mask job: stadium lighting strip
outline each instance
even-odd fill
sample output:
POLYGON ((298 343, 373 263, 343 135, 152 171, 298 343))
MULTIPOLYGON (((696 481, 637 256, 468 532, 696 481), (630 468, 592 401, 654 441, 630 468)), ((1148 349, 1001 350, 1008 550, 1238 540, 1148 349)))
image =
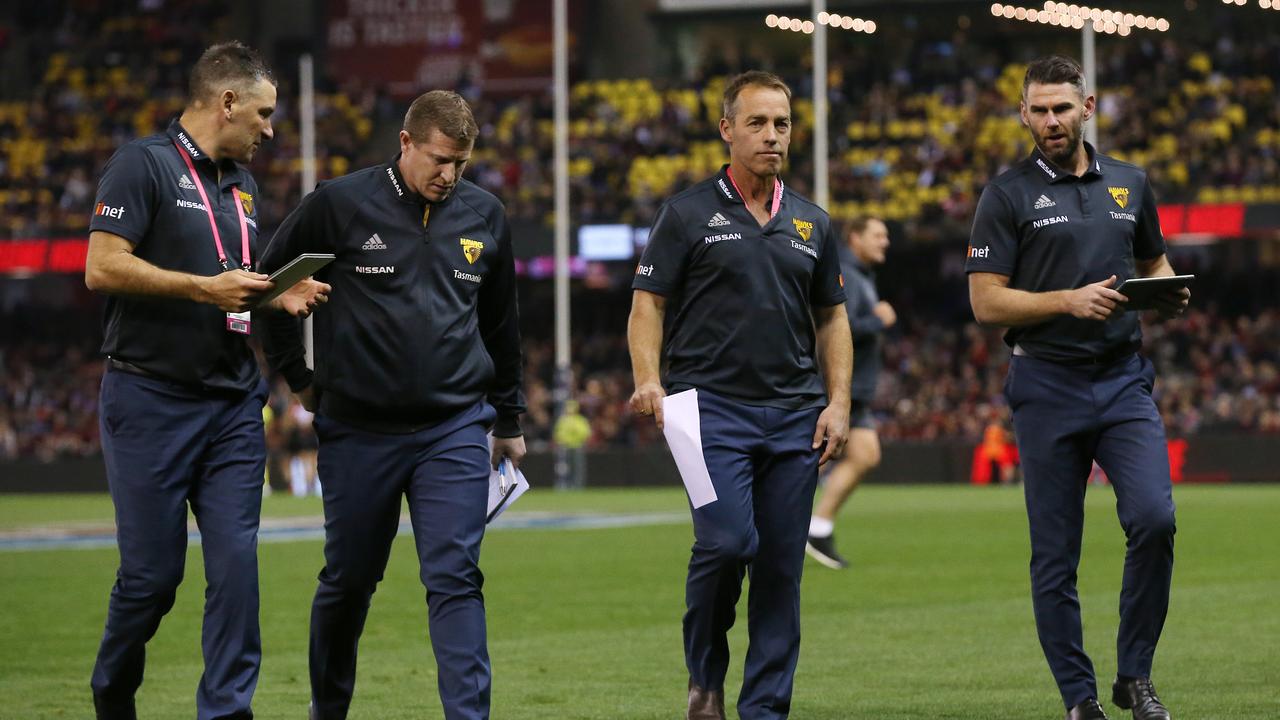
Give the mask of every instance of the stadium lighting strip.
MULTIPOLYGON (((836 29, 850 30, 870 34, 876 32, 877 26, 874 21, 824 12, 819 12, 818 17, 818 24, 823 24, 836 29)), ((816 30, 817 26, 812 20, 804 20, 769 14, 764 21, 769 28, 811 34, 816 30)))
MULTIPOLYGON (((1001 3, 991 4, 991 12, 993 16, 1083 30, 1088 23, 1095 32, 1128 36, 1134 28, 1166 32, 1171 28, 1168 19, 1059 2, 1045 2, 1042 9, 1020 7, 1001 3)), ((1260 0, 1279 5, 1280 0, 1260 0)), ((1239 0, 1224 0, 1224 2, 1235 2, 1239 0)))
MULTIPOLYGON (((1280 0, 1258 0, 1259 6, 1264 9, 1280 10, 1280 0)), ((1246 5, 1248 0, 1222 0, 1223 4, 1240 6, 1242 7, 1246 5)))

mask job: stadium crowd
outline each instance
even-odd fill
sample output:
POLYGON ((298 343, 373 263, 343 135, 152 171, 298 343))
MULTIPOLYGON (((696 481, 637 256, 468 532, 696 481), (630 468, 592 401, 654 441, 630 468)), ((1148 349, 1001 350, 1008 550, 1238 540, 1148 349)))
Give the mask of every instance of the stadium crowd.
MULTIPOLYGON (((980 42, 958 30, 947 40, 891 44, 833 44, 830 77, 833 216, 842 220, 866 213, 904 222, 913 241, 950 240, 966 234, 976 199, 987 180, 1025 152, 1025 135, 1014 112, 1023 69, 1017 43, 980 42)), ((23 30, 42 41, 3 49, 11 75, 0 111, 0 233, 12 238, 82 235, 98 172, 116 146, 164 125, 180 108, 185 89, 175 68, 186 67, 200 47, 191 37, 215 37, 228 21, 224 4, 192 3, 191 12, 121 15, 92 4, 61 17, 36 14, 23 30), (11 86, 31 77, 26 93, 11 86)), ((1238 39, 1226 34, 1203 46, 1152 34, 1099 49, 1100 127, 1109 153, 1147 167, 1161 201, 1280 201, 1280 103, 1275 102, 1280 65, 1280 35, 1238 39)), ((712 56, 681 80, 611 79, 578 81, 571 87, 571 184, 575 221, 649 224, 662 197, 717 170, 726 155, 715 128, 723 79, 745 63, 712 56)), ((552 106, 547 94, 493 99, 466 87, 482 129, 469 177, 502 197, 518 226, 551 226, 552 106)), ((378 88, 328 80, 322 72, 317 100, 318 175, 322 180, 382 159, 392 151, 373 142, 375 126, 396 122, 405 108, 378 88)), ((300 196, 300 149, 292 65, 281 69, 277 134, 255 163, 266 229, 279 222, 300 196)), ((753 57, 751 62, 782 73, 797 90, 797 147, 810 148, 811 80, 800 65, 753 57)), ((808 192, 812 160, 801 151, 795 155, 787 177, 800 192, 808 192)))
POLYGON ((99 451, 97 409, 103 362, 97 352, 101 333, 98 316, 73 307, 58 309, 18 305, 0 311, 0 391, 0 460, 31 458, 47 461, 62 457, 96 455, 99 451))
MULTIPOLYGON (((6 70, 0 107, 0 243, 6 238, 84 236, 98 174, 114 147, 163 126, 178 113, 185 92, 178 69, 189 66, 202 45, 192 38, 219 36, 229 21, 224 3, 192 3, 184 13, 143 12, 116 16, 107 5, 76 2, 74 12, 58 4, 13 11, 15 32, 0 35, 6 70)), ((897 221, 908 243, 964 244, 977 196, 987 180, 1025 152, 1025 132, 1010 109, 1023 75, 1016 44, 975 40, 963 30, 942 41, 832 45, 832 214, 839 220, 866 213, 897 221)), ((1148 167, 1159 198, 1165 201, 1280 201, 1280 35, 1235 40, 1223 33, 1211 44, 1190 44, 1155 35, 1100 46, 1101 131, 1108 151, 1148 167)), ((664 196, 717 170, 726 155, 715 128, 723 79, 747 64, 728 52, 670 80, 582 79, 571 90, 571 195, 575 223, 616 222, 647 226, 664 196)), ((1195 304, 1184 321, 1148 328, 1148 351, 1159 364, 1158 400, 1173 435, 1223 429, 1280 433, 1280 314, 1262 304, 1225 310, 1195 304)), ((885 343, 885 373, 874 406, 884 439, 980 438, 985 426, 1006 416, 1000 395, 1008 353, 997 334, 956 318, 902 323, 885 343)), ((96 397, 102 365, 92 339, 100 333, 94 313, 52 320, 53 337, 28 321, 32 308, 8 308, 0 355, 0 458, 73 456, 97 453, 96 397)), ((491 99, 468 89, 482 133, 467 176, 504 199, 515 227, 544 228, 551 225, 551 101, 546 95, 491 99)), ((626 408, 631 382, 624 337, 598 321, 574 338, 575 395, 592 427, 589 447, 651 444, 661 439, 650 423, 636 422, 626 408)), ((323 80, 317 98, 318 176, 326 179, 387 158, 370 138, 391 136, 376 129, 397 124, 404 105, 377 88, 323 80)), ((281 71, 276 136, 255 162, 265 233, 285 216, 300 196, 300 153, 293 71, 281 71)), ((549 443, 554 409, 550 333, 526 333, 527 429, 532 446, 549 443)), ((278 391, 271 402, 276 449, 295 456, 307 448, 306 418, 278 391)), ((749 64, 781 72, 796 89, 797 148, 809 148, 810 82, 803 67, 753 57, 749 64)), ((807 193, 812 162, 803 150, 794 156, 786 178, 798 191, 807 193)))
MULTIPOLYGON (((1146 352, 1158 366, 1157 400, 1171 436, 1222 431, 1280 434, 1280 310, 1266 309, 1255 314, 1231 317, 1195 308, 1181 321, 1146 326, 1146 352)), ((987 424, 1004 422, 1008 416, 1001 392, 1009 353, 996 331, 969 323, 954 327, 908 322, 885 345, 885 368, 873 406, 883 439, 979 441, 987 424)), ((70 344, 36 336, 0 346, 0 459, 86 456, 98 453, 97 392, 103 366, 92 341, 70 344)), ((592 428, 587 448, 649 445, 662 440, 652 423, 632 416, 627 403, 632 387, 624 337, 618 333, 574 337, 574 395, 592 428)), ((532 447, 546 447, 550 442, 554 408, 554 368, 552 342, 531 337, 525 341, 528 411, 523 424, 532 447)), ((268 428, 270 445, 284 456, 280 472, 288 473, 292 460, 312 447, 308 419, 277 380, 273 386, 268 428)))
MULTIPOLYGON (((0 48, 6 65, 6 93, 0 101, 0 238, 84 237, 99 174, 114 149, 136 137, 158 131, 181 112, 187 90, 182 68, 190 67, 204 47, 191 38, 226 35, 227 6, 211 3, 191 3, 188 11, 121 14, 110 4, 91 4, 51 16, 27 7, 24 34, 10 35, 0 48), (26 91, 13 87, 25 78, 32 80, 26 91)), ((320 179, 339 176, 361 165, 374 124, 400 114, 386 95, 350 83, 342 88, 323 82, 316 95, 317 173, 320 179)), ((278 224, 300 197, 300 141, 292 74, 281 72, 275 137, 255 159, 254 171, 260 185, 262 216, 278 224)))

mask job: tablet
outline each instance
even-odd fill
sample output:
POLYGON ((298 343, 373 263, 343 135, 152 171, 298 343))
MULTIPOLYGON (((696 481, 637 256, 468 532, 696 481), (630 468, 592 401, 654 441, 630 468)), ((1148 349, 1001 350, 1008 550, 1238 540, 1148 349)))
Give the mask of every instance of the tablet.
POLYGON ((266 304, 285 292, 304 279, 311 276, 330 263, 335 259, 335 255, 331 253, 303 253, 270 275, 269 279, 275 283, 275 287, 258 301, 259 306, 266 304))
POLYGON ((1124 311, 1137 310, 1150 310, 1156 308, 1156 301, 1159 296, 1169 291, 1184 287, 1188 287, 1194 282, 1195 275, 1179 275, 1175 276, 1142 278, 1132 278, 1123 282, 1116 290, 1130 299, 1123 306, 1124 311))

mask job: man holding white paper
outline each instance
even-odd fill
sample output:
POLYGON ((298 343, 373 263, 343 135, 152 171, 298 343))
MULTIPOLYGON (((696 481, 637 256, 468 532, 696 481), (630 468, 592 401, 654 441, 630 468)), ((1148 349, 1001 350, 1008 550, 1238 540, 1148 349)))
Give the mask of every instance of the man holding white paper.
POLYGON ((273 271, 302 253, 333 253, 337 258, 319 274, 333 285, 332 302, 315 319, 315 371, 306 367, 297 323, 276 317, 266 339, 267 356, 316 416, 325 521, 325 561, 312 607, 310 663, 313 720, 345 719, 354 693, 358 645, 373 593, 381 580, 398 527, 402 502, 407 499, 429 611, 430 637, 437 663, 437 682, 446 720, 482 720, 489 717, 491 677, 479 555, 485 527, 490 471, 506 458, 517 465, 526 453, 519 418, 524 409, 519 324, 511 234, 503 205, 495 196, 462 178, 479 131, 466 101, 453 92, 431 91, 415 99, 405 117, 396 159, 320 185, 286 220, 263 255, 262 270, 273 271))
POLYGON ((686 587, 685 652, 690 679, 686 717, 692 720, 724 719, 724 684, 729 662, 727 632, 733 624, 744 575, 750 569, 748 648, 738 710, 742 720, 786 719, 799 649, 799 586, 818 466, 841 452, 848 428, 852 350, 836 245, 825 210, 783 187, 779 174, 787 155, 792 124, 789 88, 775 75, 754 71, 737 76, 726 86, 720 131, 732 159, 717 175, 671 198, 661 208, 636 273, 628 333, 636 390, 630 401, 634 412, 653 416, 663 429, 689 492, 695 536, 686 587), (671 318, 663 348, 664 314, 671 318), (665 348, 666 373, 658 375, 665 348))

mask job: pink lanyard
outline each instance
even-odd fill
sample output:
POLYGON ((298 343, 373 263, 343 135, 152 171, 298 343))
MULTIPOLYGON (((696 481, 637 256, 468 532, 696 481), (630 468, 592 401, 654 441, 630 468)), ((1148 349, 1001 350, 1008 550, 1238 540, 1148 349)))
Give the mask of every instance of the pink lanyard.
MULTIPOLYGON (((779 210, 783 192, 783 184, 780 178, 775 178, 774 194, 773 201, 770 213, 770 221, 776 216, 779 210)), ((746 206, 746 197, 737 184, 733 177, 730 169, 726 168, 726 173, 734 187, 738 192, 746 206)))
MULTIPOLYGON (((205 190, 201 179, 189 155, 175 142, 175 147, 188 167, 206 211, 218 255, 219 261, 224 271, 230 270, 230 264, 222 243, 210 202, 205 190)), ((242 262, 242 268, 247 270, 251 267, 249 240, 244 212, 240 201, 238 187, 232 184, 233 203, 237 212, 241 236, 242 262)))

